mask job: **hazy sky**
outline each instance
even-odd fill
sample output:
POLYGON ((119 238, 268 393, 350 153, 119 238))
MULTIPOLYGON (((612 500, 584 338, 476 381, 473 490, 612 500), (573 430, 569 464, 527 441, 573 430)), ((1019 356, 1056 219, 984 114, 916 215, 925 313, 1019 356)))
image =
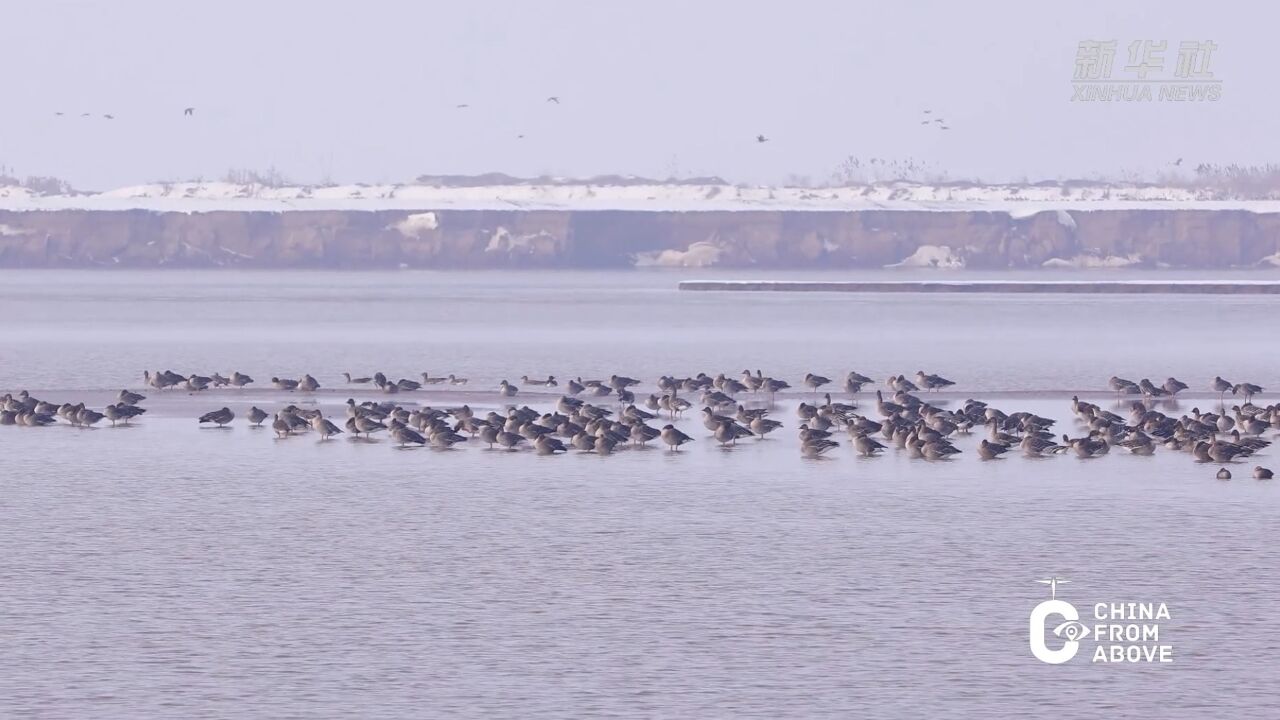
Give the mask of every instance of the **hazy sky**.
POLYGON ((825 179, 846 156, 916 159, 956 175, 994 180, 1160 171, 1174 162, 1276 161, 1279 48, 1273 41, 1280 10, 1266 3, 1138 2, 1037 2, 669 1, 468 0, 459 2, 219 0, 215 2, 0 0, 3 4, 6 101, 0 115, 0 162, 19 174, 55 174, 87 189, 195 176, 216 179, 232 167, 277 168, 298 181, 400 181, 425 173, 718 174, 735 181, 780 182, 792 174, 825 179), (1219 102, 1071 102, 1077 43, 1116 39, 1115 72, 1121 76, 1133 40, 1166 40, 1162 78, 1171 79, 1179 41, 1208 39, 1217 44, 1209 68, 1222 85, 1219 102), (947 119, 948 132, 920 125, 925 108, 947 119))

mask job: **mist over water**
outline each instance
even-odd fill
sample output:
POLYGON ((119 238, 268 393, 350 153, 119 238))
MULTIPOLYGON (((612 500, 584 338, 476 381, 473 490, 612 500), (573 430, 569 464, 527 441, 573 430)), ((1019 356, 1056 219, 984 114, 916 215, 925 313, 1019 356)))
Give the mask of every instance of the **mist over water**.
MULTIPOLYGON (((719 449, 694 416, 676 423, 697 440, 677 454, 658 449, 554 457, 467 448, 397 450, 390 441, 274 439, 269 429, 199 429, 194 417, 213 408, 318 403, 336 418, 345 397, 387 399, 343 386, 340 372, 470 376, 466 392, 401 393, 395 401, 449 407, 465 397, 480 413, 503 405, 492 389, 503 378, 632 375, 647 394, 658 374, 760 370, 798 385, 803 374, 940 372, 958 383, 936 402, 952 408, 966 396, 1059 419, 1056 431, 1083 434, 1067 407, 1070 392, 1091 390, 1095 402, 1124 413, 1103 391, 1109 375, 1185 379, 1194 394, 1160 409, 1172 415, 1217 406, 1206 387, 1215 374, 1277 387, 1274 297, 897 296, 677 293, 677 273, 0 273, 0 389, 101 406, 119 387, 141 388, 141 370, 249 372, 259 387, 199 395, 147 392, 149 412, 135 428, 0 427, 5 479, 0 484, 1 710, 15 717, 554 716, 608 714, 626 717, 1117 716, 1156 711, 1163 717, 1266 714, 1279 698, 1273 685, 1280 623, 1266 612, 1280 573, 1275 541, 1280 485, 1249 479, 1253 458, 1224 483, 1184 453, 977 461, 975 432, 952 462, 912 460, 891 448, 882 458, 856 459, 846 440, 824 461, 801 459, 795 437, 797 392, 780 396, 773 416, 787 424, 770 439, 719 449), (1027 650, 1027 613, 1049 593, 1034 581, 1054 574, 1071 579, 1058 595, 1073 601, 1164 601, 1172 612, 1161 636, 1175 647, 1173 665, 1041 665, 1027 650), (325 391, 312 398, 270 390, 269 376, 316 375, 325 391)), ((557 396, 524 389, 514 401, 543 409, 557 396)), ((1274 467, 1271 447, 1255 460, 1274 467)))

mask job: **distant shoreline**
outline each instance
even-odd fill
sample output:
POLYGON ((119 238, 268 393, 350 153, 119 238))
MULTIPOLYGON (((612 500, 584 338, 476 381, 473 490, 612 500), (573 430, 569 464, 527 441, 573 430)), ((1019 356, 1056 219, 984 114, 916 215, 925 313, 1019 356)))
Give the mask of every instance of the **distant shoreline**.
POLYGON ((697 280, 680 282, 678 286, 681 291, 756 292, 908 293, 989 293, 1032 294, 1107 294, 1280 295, 1280 282, 1130 281, 832 281, 724 281, 697 280))

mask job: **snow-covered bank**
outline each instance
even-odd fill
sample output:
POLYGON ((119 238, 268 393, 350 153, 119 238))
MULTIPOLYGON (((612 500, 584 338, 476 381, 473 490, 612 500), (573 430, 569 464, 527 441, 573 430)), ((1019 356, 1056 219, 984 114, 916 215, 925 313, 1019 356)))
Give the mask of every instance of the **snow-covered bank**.
MULTIPOLYGON (((55 195, 37 193, 19 185, 0 186, 0 210, 27 211, 73 210, 183 212, 237 211, 242 212, 496 210, 606 211, 611 210, 670 212, 709 211, 860 211, 864 210, 1005 212, 1018 219, 1046 211, 1188 210, 1241 210, 1259 213, 1280 213, 1280 199, 1231 198, 1209 189, 1136 185, 1071 184, 1057 185, 933 185, 898 183, 824 188, 678 184, 602 184, 572 183, 463 186, 418 184, 303 186, 275 187, 249 184, 181 182, 144 184, 99 192, 55 195)), ((1064 212, 1060 221, 1073 222, 1064 212)))

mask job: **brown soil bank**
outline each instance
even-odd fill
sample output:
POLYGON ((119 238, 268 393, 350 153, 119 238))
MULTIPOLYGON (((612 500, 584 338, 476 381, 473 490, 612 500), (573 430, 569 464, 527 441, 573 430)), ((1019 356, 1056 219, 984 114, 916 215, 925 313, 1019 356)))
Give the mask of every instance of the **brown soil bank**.
POLYGON ((0 267, 244 267, 267 268, 607 268, 639 264, 741 268, 865 268, 899 264, 993 269, 1056 266, 1109 266, 1223 268, 1277 264, 1280 259, 1280 215, 1236 210, 1129 210, 1047 211, 1019 218, 1002 211, 527 211, 516 210, 216 212, 92 211, 0 211, 0 267))

